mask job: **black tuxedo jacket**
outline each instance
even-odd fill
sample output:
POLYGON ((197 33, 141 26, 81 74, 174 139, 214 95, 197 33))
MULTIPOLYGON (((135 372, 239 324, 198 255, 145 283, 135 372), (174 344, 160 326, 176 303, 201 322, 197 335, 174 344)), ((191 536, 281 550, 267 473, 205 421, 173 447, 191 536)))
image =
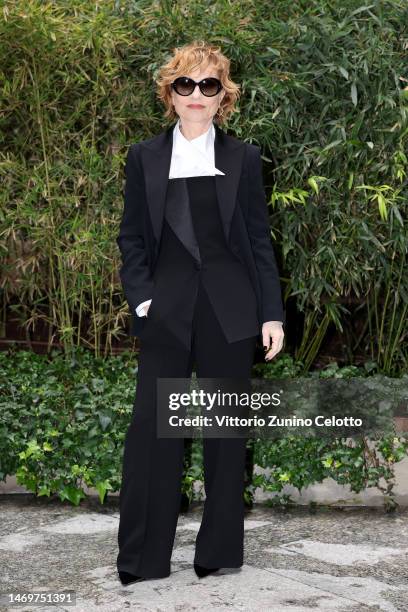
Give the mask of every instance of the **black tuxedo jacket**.
MULTIPOLYGON (((257 298, 259 322, 273 321, 285 321, 278 270, 271 240, 268 215, 262 175, 262 163, 259 146, 246 143, 224 132, 218 125, 215 123, 215 167, 226 175, 215 175, 217 198, 225 236, 228 246, 247 267, 257 298)), ((117 243, 121 252, 122 264, 119 272, 124 292, 132 314, 131 335, 138 336, 144 327, 147 317, 137 317, 135 310, 140 303, 152 297, 154 282, 153 278, 159 250, 172 150, 173 124, 159 135, 129 146, 125 168, 126 180, 124 198, 124 208, 117 243)), ((186 244, 190 239, 188 225, 182 226, 187 216, 180 213, 180 235, 185 234, 186 244)))

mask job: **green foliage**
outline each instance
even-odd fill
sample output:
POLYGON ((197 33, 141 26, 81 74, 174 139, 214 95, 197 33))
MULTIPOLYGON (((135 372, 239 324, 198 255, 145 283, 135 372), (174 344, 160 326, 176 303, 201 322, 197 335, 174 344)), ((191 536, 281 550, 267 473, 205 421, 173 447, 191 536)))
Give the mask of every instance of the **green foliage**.
POLYGON ((7 474, 16 474, 18 482, 38 495, 49 495, 56 493, 62 498, 77 504, 84 495, 83 486, 96 487, 102 502, 108 490, 118 490, 120 483, 121 455, 128 421, 130 417, 134 398, 136 370, 132 354, 125 353, 119 358, 96 359, 89 351, 79 349, 73 358, 68 360, 60 353, 53 351, 50 359, 24 351, 13 354, 0 353, 0 368, 2 375, 0 382, 0 479, 4 479, 7 474))
MULTIPOLYGON (((369 487, 375 487, 382 492, 385 508, 391 512, 397 506, 393 489, 395 483, 394 464, 408 455, 408 438, 404 436, 387 435, 374 442, 363 436, 350 439, 337 438, 333 440, 286 435, 281 438, 273 441, 258 440, 255 445, 254 462, 267 472, 254 475, 252 489, 260 486, 263 490, 279 493, 287 483, 293 486, 300 491, 310 485, 322 482, 325 478, 330 477, 340 485, 348 485, 351 491, 358 493, 369 487)), ((297 378, 304 370, 304 364, 285 354, 273 362, 256 364, 254 370, 257 376, 273 379, 297 378)), ((309 376, 323 379, 332 378, 350 379, 356 377, 368 377, 380 371, 378 363, 368 361, 361 367, 352 366, 339 367, 335 361, 321 370, 310 372, 309 376)), ((271 500, 271 505, 289 505, 293 503, 289 494, 281 494, 271 500)))
MULTIPOLYGON (((56 496, 77 505, 86 495, 86 487, 96 487, 102 504, 109 491, 119 491, 124 440, 132 412, 135 391, 137 367, 134 354, 126 352, 119 357, 97 358, 91 352, 80 348, 70 360, 61 352, 55 351, 48 357, 25 351, 0 352, 0 481, 8 475, 16 474, 17 481, 38 496, 56 496)), ((280 494, 285 484, 291 484, 299 490, 330 476, 340 484, 348 486, 357 493, 367 487, 377 487, 383 494, 386 508, 394 508, 394 465, 408 455, 408 439, 387 436, 373 443, 364 438, 349 440, 326 440, 286 435, 276 440, 252 440, 255 463, 268 471, 264 474, 257 474, 245 493, 249 501, 256 487, 280 494)), ((299 375, 291 356, 284 355, 273 363, 254 367, 254 376, 293 378, 299 375)), ((181 489, 192 499, 194 481, 203 480, 201 441, 193 440, 191 465, 185 471, 181 489)), ((323 378, 334 377, 368 376, 373 364, 365 368, 338 368, 333 364, 318 374, 323 378)), ((273 504, 291 504, 291 496, 284 494, 273 500, 273 504)))
POLYGON ((406 51, 403 43, 408 23, 408 13, 404 0, 376 0, 365 6, 358 0, 271 2, 265 0, 148 2, 144 0, 71 1, 4 0, 0 26, 1 78, 0 171, 3 187, 0 197, 0 262, 3 304, 11 304, 28 331, 35 330, 40 321, 48 325, 50 346, 58 338, 68 354, 79 344, 93 349, 97 356, 110 354, 113 339, 120 337, 129 315, 118 276, 119 256, 115 241, 122 208, 122 164, 128 144, 158 133, 164 128, 163 109, 155 98, 154 78, 174 47, 201 37, 219 45, 231 61, 233 79, 242 86, 239 107, 226 129, 239 138, 262 145, 264 155, 265 184, 270 201, 272 233, 280 259, 286 301, 292 297, 305 319, 294 354, 306 371, 311 367, 330 329, 344 335, 351 363, 357 351, 376 362, 383 372, 396 375, 407 367, 408 278, 406 274, 407 130, 406 51), (365 322, 357 337, 350 335, 349 324, 356 315, 365 322))
MULTIPOLYGON (((348 440, 338 439, 329 442, 318 438, 286 436, 272 443, 258 442, 255 446, 254 460, 259 467, 266 469, 266 473, 259 473, 254 476, 252 486, 276 493, 281 491, 285 485, 290 484, 300 492, 304 487, 321 482, 329 477, 342 485, 348 485, 351 491, 357 493, 374 486, 382 492, 385 508, 390 511, 395 509, 397 505, 393 488, 395 484, 394 464, 408 455, 408 440, 402 437, 392 436, 383 437, 376 445, 370 445, 366 438, 348 440)), ((285 494, 285 504, 293 503, 289 495, 285 494)))

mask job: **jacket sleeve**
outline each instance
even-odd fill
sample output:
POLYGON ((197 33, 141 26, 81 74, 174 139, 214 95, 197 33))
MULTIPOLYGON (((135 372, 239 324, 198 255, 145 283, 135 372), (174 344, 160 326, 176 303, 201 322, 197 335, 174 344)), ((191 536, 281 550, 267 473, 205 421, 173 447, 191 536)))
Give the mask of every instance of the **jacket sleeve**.
POLYGON ((261 150, 259 146, 250 144, 248 148, 249 160, 249 201, 248 232, 251 243, 261 288, 262 322, 271 321, 286 321, 282 301, 279 273, 270 234, 269 220, 263 180, 261 150))
POLYGON ((146 210, 144 181, 142 168, 139 157, 138 144, 130 145, 128 150, 125 168, 126 179, 124 197, 124 208, 118 236, 116 240, 121 253, 122 264, 119 273, 125 295, 132 314, 140 303, 151 298, 153 287, 153 281, 148 263, 143 231, 145 210, 146 210))

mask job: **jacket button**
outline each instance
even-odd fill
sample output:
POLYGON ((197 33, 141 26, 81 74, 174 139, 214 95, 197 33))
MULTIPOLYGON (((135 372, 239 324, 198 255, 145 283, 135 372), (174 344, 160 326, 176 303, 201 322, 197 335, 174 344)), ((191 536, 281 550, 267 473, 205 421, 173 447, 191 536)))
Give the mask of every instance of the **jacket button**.
POLYGON ((201 268, 201 264, 197 262, 195 264, 195 268, 196 270, 200 270, 201 268))

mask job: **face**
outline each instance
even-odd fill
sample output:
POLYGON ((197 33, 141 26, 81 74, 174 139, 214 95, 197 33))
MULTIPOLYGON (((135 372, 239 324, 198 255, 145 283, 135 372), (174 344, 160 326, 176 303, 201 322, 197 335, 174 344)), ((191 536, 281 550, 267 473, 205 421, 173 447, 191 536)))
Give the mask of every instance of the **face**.
MULTIPOLYGON (((172 87, 171 92, 172 101, 174 105, 175 111, 180 118, 181 123, 186 122, 206 124, 212 120, 217 111, 225 92, 222 88, 217 95, 210 97, 204 96, 197 85, 192 94, 188 96, 182 96, 176 93, 172 87)), ((220 78, 214 67, 207 66, 200 66, 193 71, 182 75, 191 78, 197 82, 205 78, 220 78)))

